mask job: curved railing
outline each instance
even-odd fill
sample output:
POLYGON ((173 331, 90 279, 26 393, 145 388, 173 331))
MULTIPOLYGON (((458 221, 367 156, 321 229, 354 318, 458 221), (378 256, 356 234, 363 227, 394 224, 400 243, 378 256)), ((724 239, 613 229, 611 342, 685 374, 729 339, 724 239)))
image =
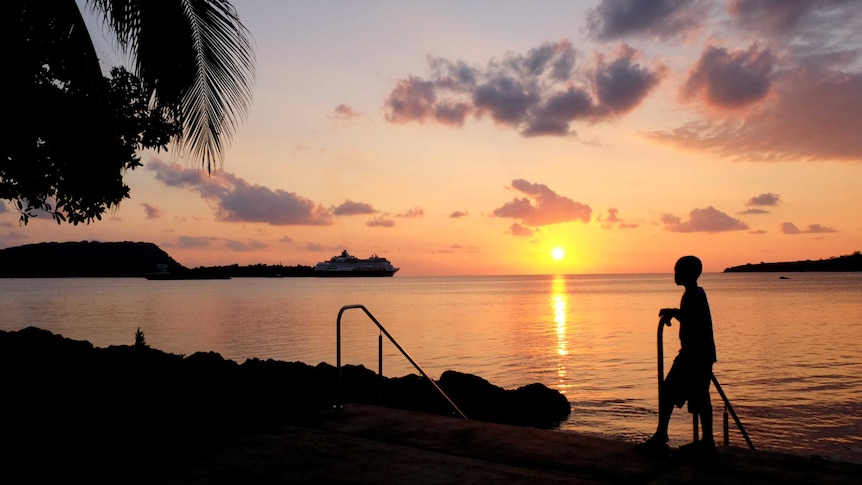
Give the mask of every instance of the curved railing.
MULTIPOLYGON (((729 445, 729 435, 728 412, 731 414, 738 428, 750 449, 754 450, 755 448, 750 438, 718 381, 713 372, 711 375, 711 380, 720 394, 725 406, 723 418, 723 437, 725 446, 729 445)), ((659 401, 659 409, 661 409, 662 404, 662 386, 664 378, 663 337, 663 330, 664 324, 661 320, 658 325, 657 336, 658 354, 658 379, 659 401)), ((694 441, 698 441, 698 415, 693 412, 693 427, 694 441)))
POLYGON ((344 312, 350 309, 361 309, 372 321, 377 326, 382 334, 378 339, 378 354, 379 374, 382 378, 382 364, 383 360, 382 345, 382 335, 386 336, 389 340, 423 377, 429 381, 436 390, 452 407, 462 418, 468 419, 466 416, 440 387, 425 372, 388 332, 364 305, 357 304, 343 306, 339 311, 337 318, 337 358, 338 380, 338 407, 343 406, 342 376, 341 365, 341 319, 344 312))

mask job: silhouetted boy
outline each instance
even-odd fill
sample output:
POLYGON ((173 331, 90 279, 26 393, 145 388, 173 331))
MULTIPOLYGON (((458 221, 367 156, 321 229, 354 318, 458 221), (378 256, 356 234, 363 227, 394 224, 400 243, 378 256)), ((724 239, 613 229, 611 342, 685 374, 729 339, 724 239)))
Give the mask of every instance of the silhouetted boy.
POLYGON ((696 446, 707 451, 714 450, 712 409, 709 392, 713 363, 717 361, 713 333, 711 315, 705 291, 696 282, 702 272, 702 263, 696 256, 684 256, 677 261, 674 270, 674 281, 685 288, 679 308, 667 308, 659 310, 660 323, 670 326, 673 318, 679 321, 679 336, 681 347, 662 385, 660 397, 659 422, 655 434, 640 447, 647 448, 665 448, 668 440, 667 430, 674 406, 681 408, 684 402, 688 401, 688 411, 699 415, 702 428, 702 439, 696 446))

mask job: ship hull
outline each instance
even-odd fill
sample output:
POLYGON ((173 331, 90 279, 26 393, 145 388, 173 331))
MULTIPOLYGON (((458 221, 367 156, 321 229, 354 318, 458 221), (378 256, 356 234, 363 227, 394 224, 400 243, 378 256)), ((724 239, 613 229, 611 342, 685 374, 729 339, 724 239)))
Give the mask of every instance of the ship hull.
POLYGON ((387 270, 315 270, 314 275, 317 277, 392 277, 397 270, 393 271, 387 270))

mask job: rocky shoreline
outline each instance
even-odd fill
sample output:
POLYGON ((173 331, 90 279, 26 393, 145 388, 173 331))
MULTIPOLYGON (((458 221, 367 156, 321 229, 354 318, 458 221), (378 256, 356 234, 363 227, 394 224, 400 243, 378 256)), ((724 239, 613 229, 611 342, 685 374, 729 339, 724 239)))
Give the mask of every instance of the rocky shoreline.
MULTIPOLYGON (((143 477, 188 460, 215 447, 226 446, 241 433, 273 429, 305 420, 341 401, 361 403, 453 416, 452 407, 418 374, 395 378, 380 377, 362 366, 342 367, 343 388, 339 399, 338 370, 325 362, 315 366, 299 362, 251 359, 240 364, 208 351, 185 356, 167 353, 142 344, 101 348, 33 327, 15 331, 0 331, 0 373, 3 377, 3 397, 0 401, 0 414, 3 420, 2 449, 4 475, 15 469, 34 478, 86 476, 92 481, 95 472, 127 481, 130 470, 143 477)), ((508 391, 479 377, 448 370, 436 382, 471 420, 553 429, 570 414, 571 407, 564 395, 537 382, 508 391)))

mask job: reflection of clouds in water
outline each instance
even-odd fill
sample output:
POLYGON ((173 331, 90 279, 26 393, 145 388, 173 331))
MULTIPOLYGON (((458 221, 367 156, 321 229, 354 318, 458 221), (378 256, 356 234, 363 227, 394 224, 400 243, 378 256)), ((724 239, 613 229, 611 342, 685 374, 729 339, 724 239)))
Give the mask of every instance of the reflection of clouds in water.
POLYGON ((560 357, 557 373, 559 378, 565 378, 567 373, 564 358, 568 355, 567 328, 568 295, 566 291, 565 279, 562 277, 555 277, 552 283, 552 289, 551 302, 554 319, 556 325, 557 347, 557 353, 560 357))

